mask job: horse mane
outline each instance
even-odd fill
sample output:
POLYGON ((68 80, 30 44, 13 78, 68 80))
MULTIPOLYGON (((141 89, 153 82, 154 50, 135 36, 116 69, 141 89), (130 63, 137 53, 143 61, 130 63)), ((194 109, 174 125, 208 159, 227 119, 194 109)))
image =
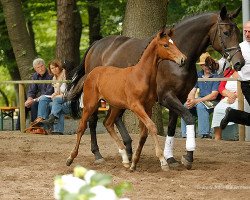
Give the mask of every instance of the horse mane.
POLYGON ((205 17, 205 15, 209 15, 218 13, 218 11, 211 11, 207 12, 203 13, 205 12, 195 13, 193 13, 187 16, 184 16, 176 22, 172 24, 166 26, 169 26, 167 27, 171 26, 175 26, 180 25, 186 23, 190 20, 191 20, 195 17, 198 18, 204 15, 205 17))

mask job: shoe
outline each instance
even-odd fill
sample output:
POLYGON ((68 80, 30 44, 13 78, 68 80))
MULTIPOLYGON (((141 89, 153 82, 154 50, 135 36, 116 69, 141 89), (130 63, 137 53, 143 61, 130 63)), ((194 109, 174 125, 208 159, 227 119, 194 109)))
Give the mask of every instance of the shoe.
POLYGON ((48 126, 49 127, 53 127, 54 121, 55 123, 56 117, 52 114, 48 117, 50 118, 41 122, 41 123, 48 126))
POLYGON ((212 139, 212 136, 209 134, 205 134, 201 136, 203 137, 200 139, 206 139, 204 138, 208 139, 212 139))
POLYGON ((43 120, 43 118, 41 117, 37 117, 34 121, 30 123, 30 127, 32 127, 42 122, 43 120))
POLYGON ((63 133, 61 132, 51 132, 52 135, 63 135, 63 133))
POLYGON ((225 115, 223 119, 221 120, 220 127, 221 129, 225 129, 227 125, 229 122, 229 113, 232 108, 230 107, 228 107, 225 111, 225 115))

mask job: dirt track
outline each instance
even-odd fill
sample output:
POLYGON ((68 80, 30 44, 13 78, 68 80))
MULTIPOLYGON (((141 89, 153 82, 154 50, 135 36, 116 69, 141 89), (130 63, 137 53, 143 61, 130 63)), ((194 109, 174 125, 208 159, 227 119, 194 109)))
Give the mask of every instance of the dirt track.
MULTIPOLYGON (((150 135, 145 145, 136 172, 132 173, 128 172, 122 167, 120 158, 117 152, 116 146, 107 134, 99 134, 98 137, 101 151, 106 160, 105 164, 99 165, 94 164, 94 159, 90 151, 90 135, 84 135, 78 156, 70 168, 65 165, 66 160, 75 143, 75 135, 54 136, 50 135, 44 136, 38 135, 22 134, 19 132, 0 132, 0 199, 3 200, 32 200, 36 199, 43 200, 48 200, 53 199, 53 180, 56 175, 71 173, 74 166, 79 164, 87 168, 96 170, 113 175, 114 182, 129 181, 133 183, 133 190, 124 195, 134 200, 144 200, 187 199, 249 199, 250 193, 250 142, 232 142, 197 139, 197 149, 195 153, 195 158, 192 170, 183 169, 176 171, 173 170, 165 172, 161 170, 159 162, 155 156, 153 142, 150 135)), ((175 154, 177 159, 180 159, 185 149, 185 140, 177 138, 175 144, 175 154)), ((136 146, 138 139, 137 135, 133 135, 133 146, 136 146)), ((165 137, 159 137, 163 148, 165 137)))

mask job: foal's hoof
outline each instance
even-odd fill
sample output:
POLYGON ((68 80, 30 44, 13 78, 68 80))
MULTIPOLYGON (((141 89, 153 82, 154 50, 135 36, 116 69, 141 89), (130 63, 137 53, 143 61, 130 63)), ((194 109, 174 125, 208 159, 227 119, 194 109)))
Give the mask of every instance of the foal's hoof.
POLYGON ((130 164, 128 163, 123 163, 123 165, 125 168, 129 168, 130 166, 130 164))
POLYGON ((68 158, 66 162, 66 165, 69 166, 72 164, 73 160, 72 158, 68 158))
POLYGON ((136 170, 136 166, 132 164, 131 165, 129 169, 130 172, 134 172, 136 170))
POLYGON ((186 167, 186 169, 190 170, 192 167, 192 162, 191 162, 187 160, 185 155, 181 157, 183 158, 181 160, 182 164, 186 167))
POLYGON ((167 165, 162 165, 161 168, 163 171, 169 171, 169 166, 167 165))
POLYGON ((105 159, 103 158, 102 158, 95 160, 95 162, 93 163, 97 164, 101 164, 105 162, 105 159))
POLYGON ((167 161, 169 169, 175 169, 180 167, 181 166, 180 162, 179 162, 173 157, 171 157, 167 159, 167 161))

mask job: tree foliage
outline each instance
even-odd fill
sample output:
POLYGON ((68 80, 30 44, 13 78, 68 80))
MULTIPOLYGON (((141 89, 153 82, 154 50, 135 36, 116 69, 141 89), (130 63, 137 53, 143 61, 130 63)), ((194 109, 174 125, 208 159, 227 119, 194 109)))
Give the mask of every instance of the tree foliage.
MULTIPOLYGON (((19 0, 22 4, 22 8, 30 36, 32 38, 37 57, 38 56, 44 58, 46 62, 47 62, 55 57, 56 47, 57 12, 56 0, 19 0)), ((93 2, 98 5, 100 12, 100 33, 102 37, 115 34, 121 34, 122 30, 122 23, 124 19, 125 11, 127 0, 94 0, 96 1, 88 0, 76 0, 78 9, 80 13, 82 21, 82 32, 79 46, 80 50, 80 57, 82 57, 84 52, 89 45, 89 26, 88 3, 93 2)), ((167 15, 167 24, 171 25, 181 20, 186 16, 208 11, 218 11, 220 6, 223 4, 227 5, 228 10, 233 10, 241 6, 242 2, 241 0, 193 0, 169 0, 168 11, 164 13, 167 15)), ((15 57, 14 56, 13 49, 10 42, 4 17, 2 4, 0 4, 0 70, 6 69, 4 73, 9 72, 9 75, 5 76, 1 76, 1 80, 13 79, 15 80, 20 78, 15 57)), ((242 18, 240 15, 236 20, 238 27, 242 30, 242 18)), ((28 67, 32 69, 32 65, 28 67)))

